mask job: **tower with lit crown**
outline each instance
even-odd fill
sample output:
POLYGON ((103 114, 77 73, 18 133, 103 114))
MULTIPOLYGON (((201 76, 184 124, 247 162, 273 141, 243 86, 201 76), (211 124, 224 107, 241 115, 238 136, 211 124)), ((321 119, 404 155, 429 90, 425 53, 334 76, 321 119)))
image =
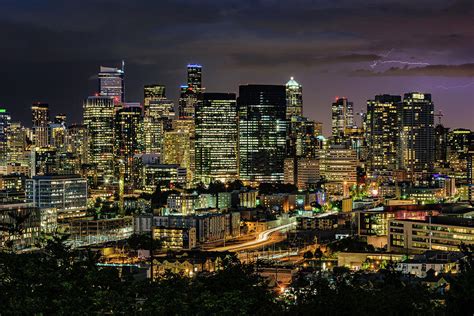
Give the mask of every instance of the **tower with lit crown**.
POLYGON ((290 119, 295 116, 302 117, 303 113, 302 86, 291 77, 289 81, 286 84, 286 119, 290 119))

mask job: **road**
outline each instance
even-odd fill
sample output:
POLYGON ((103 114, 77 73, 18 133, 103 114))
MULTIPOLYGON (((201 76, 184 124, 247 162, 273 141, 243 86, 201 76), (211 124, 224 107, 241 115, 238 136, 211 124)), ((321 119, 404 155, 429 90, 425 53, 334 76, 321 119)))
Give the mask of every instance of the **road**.
POLYGON ((233 252, 246 250, 262 246, 269 242, 271 237, 276 233, 285 230, 292 228, 296 226, 296 222, 276 227, 262 232, 258 235, 256 239, 245 243, 226 246, 211 249, 209 250, 216 251, 233 251, 233 252))

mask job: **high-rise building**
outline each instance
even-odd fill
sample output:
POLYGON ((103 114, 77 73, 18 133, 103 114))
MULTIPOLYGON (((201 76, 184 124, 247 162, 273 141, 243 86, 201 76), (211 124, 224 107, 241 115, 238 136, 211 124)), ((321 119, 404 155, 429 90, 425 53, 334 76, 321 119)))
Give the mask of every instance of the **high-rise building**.
POLYGON ((115 136, 117 155, 123 161, 124 167, 124 182, 129 185, 133 183, 133 176, 132 172, 133 162, 133 157, 138 154, 142 153, 143 149, 143 123, 142 108, 139 103, 125 103, 123 107, 116 112, 115 127, 115 136))
POLYGON ((167 99, 165 93, 165 86, 159 85, 149 85, 144 87, 144 151, 148 154, 160 154, 161 152, 164 132, 171 130, 173 121, 175 116, 173 101, 167 99))
POLYGON ((124 86, 124 62, 122 62, 122 69, 117 68, 100 66, 100 71, 98 75, 99 83, 99 92, 100 96, 105 96, 112 97, 115 102, 125 102, 125 98, 124 95, 125 91, 124 86))
POLYGON ((273 85, 241 85, 239 89, 238 110, 239 108, 239 156, 240 162, 239 171, 241 180, 265 182, 283 181, 284 161, 286 154, 286 141, 287 133, 286 110, 286 91, 285 86, 273 85))
POLYGON ((72 124, 67 130, 67 151, 76 155, 79 159, 81 164, 84 164, 88 163, 88 134, 87 129, 85 125, 77 124, 72 124))
POLYGON ((0 108, 0 166, 3 166, 7 164, 8 160, 8 153, 9 149, 8 144, 8 135, 11 123, 11 117, 7 110, 3 108, 0 108))
POLYGON ((205 90, 202 86, 202 66, 195 64, 189 64, 187 67, 187 85, 182 85, 180 88, 180 95, 178 107, 178 112, 179 118, 184 119, 194 119, 195 108, 198 102, 201 98, 202 92, 205 90))
POLYGON ((57 114, 54 118, 54 123, 57 124, 62 124, 66 125, 67 121, 67 116, 64 114, 57 114))
POLYGON ((20 122, 12 122, 8 130, 8 142, 7 146, 8 150, 7 155, 7 164, 19 164, 23 166, 28 166, 30 163, 28 155, 29 151, 27 151, 28 144, 27 143, 28 140, 26 128, 22 126, 20 122))
POLYGON ((201 93, 202 91, 202 66, 198 64, 188 64, 187 67, 187 84, 188 88, 196 92, 197 93, 201 93))
POLYGON ((156 100, 160 100, 166 98, 166 88, 164 85, 156 84, 153 84, 149 85, 145 85, 144 88, 144 112, 146 112, 146 110, 150 102, 151 101, 156 100))
POLYGON ((286 84, 286 117, 289 121, 294 115, 299 117, 303 115, 303 109, 302 90, 302 86, 291 77, 289 81, 286 84))
POLYGON ((344 140, 348 129, 352 129, 354 125, 353 103, 348 101, 348 99, 344 97, 342 98, 337 97, 335 101, 332 105, 332 136, 337 144, 338 143, 344 140))
POLYGON ((316 157, 316 151, 322 147, 318 138, 319 132, 315 128, 315 123, 307 118, 300 116, 292 116, 288 122, 289 130, 287 146, 287 157, 316 157))
POLYGON ((398 120, 398 110, 401 100, 401 96, 384 94, 375 96, 374 100, 367 100, 366 127, 366 138, 368 150, 368 168, 372 171, 380 172, 381 171, 397 170, 398 144, 399 131, 398 120))
POLYGON ((61 124, 51 123, 53 124, 49 124, 49 145, 56 148, 61 151, 65 151, 66 149, 66 145, 67 129, 65 125, 66 124, 61 124))
POLYGON ((337 145, 333 145, 321 152, 320 171, 322 177, 329 182, 337 182, 349 184, 355 184, 357 180, 357 170, 358 162, 355 150, 346 148, 343 146, 337 145))
POLYGON ((442 124, 438 124, 435 128, 435 166, 443 167, 447 162, 448 158, 448 140, 449 128, 444 127, 442 124))
MULTIPOLYGON (((192 131, 184 125, 185 126, 175 127, 174 130, 165 132, 163 142, 162 163, 167 164, 176 164, 183 168, 186 168, 188 182, 192 182, 194 175, 194 138, 192 135, 192 131)), ((179 119, 175 122, 181 121, 179 119)))
POLYGON ((84 116, 84 124, 86 128, 88 137, 88 163, 95 165, 96 175, 97 180, 93 182, 97 185, 111 183, 113 179, 114 173, 114 119, 115 112, 114 105, 114 98, 105 96, 91 96, 86 99, 83 106, 84 116))
POLYGON ((49 141, 48 136, 48 126, 50 119, 49 109, 49 105, 45 103, 37 102, 31 106, 32 112, 32 121, 34 140, 35 147, 44 147, 48 146, 49 141))
POLYGON ((399 159, 401 157, 400 166, 406 170, 409 177, 414 178, 416 173, 428 172, 432 170, 434 162, 434 147, 435 143, 434 122, 434 106, 431 100, 431 95, 416 92, 406 93, 400 106, 399 115, 399 121, 400 139, 399 146, 400 150, 399 159))
POLYGON ((219 180, 223 182, 236 179, 238 174, 237 146, 238 132, 238 126, 236 96, 232 93, 204 93, 202 101, 197 105, 195 115, 195 180, 208 183, 214 180, 219 180))

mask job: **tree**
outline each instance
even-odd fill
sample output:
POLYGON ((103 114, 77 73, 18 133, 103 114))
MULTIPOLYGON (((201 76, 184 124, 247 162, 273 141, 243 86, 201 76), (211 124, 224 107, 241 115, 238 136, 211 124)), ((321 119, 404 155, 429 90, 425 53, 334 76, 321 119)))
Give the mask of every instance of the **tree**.
POLYGON ((460 261, 460 272, 453 280, 450 285, 450 290, 447 292, 446 305, 447 314, 452 315, 470 315, 474 314, 474 245, 467 245, 463 244, 459 247, 465 256, 460 261))
POLYGON ((303 254, 303 257, 306 259, 313 259, 314 255, 312 254, 314 253, 309 250, 307 251, 303 254))
POLYGON ((130 248, 131 249, 136 251, 142 249, 153 251, 160 249, 161 249, 162 245, 161 241, 157 239, 153 239, 150 235, 151 234, 137 234, 133 233, 127 240, 127 244, 130 248))

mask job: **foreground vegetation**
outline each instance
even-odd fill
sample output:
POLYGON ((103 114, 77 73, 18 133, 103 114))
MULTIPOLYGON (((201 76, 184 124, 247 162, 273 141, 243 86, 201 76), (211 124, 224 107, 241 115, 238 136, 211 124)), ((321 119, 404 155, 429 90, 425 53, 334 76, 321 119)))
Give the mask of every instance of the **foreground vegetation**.
POLYGON ((134 279, 130 274, 120 275, 117 269, 99 267, 97 255, 89 251, 74 251, 65 246, 62 237, 54 237, 43 246, 42 250, 34 253, 17 254, 5 251, 0 254, 0 310, 3 315, 18 314, 69 314, 73 315, 96 314, 220 315, 278 314, 381 315, 471 315, 474 308, 474 273, 471 249, 467 249, 468 259, 463 263, 461 275, 452 282, 450 291, 443 297, 439 297, 417 282, 407 281, 394 271, 386 270, 369 278, 360 274, 349 273, 346 269, 336 269, 332 275, 323 277, 318 274, 300 274, 292 286, 282 294, 269 288, 265 280, 255 273, 253 266, 243 265, 232 256, 226 259, 221 270, 213 273, 202 273, 192 278, 174 274, 167 274, 155 282, 134 279))

